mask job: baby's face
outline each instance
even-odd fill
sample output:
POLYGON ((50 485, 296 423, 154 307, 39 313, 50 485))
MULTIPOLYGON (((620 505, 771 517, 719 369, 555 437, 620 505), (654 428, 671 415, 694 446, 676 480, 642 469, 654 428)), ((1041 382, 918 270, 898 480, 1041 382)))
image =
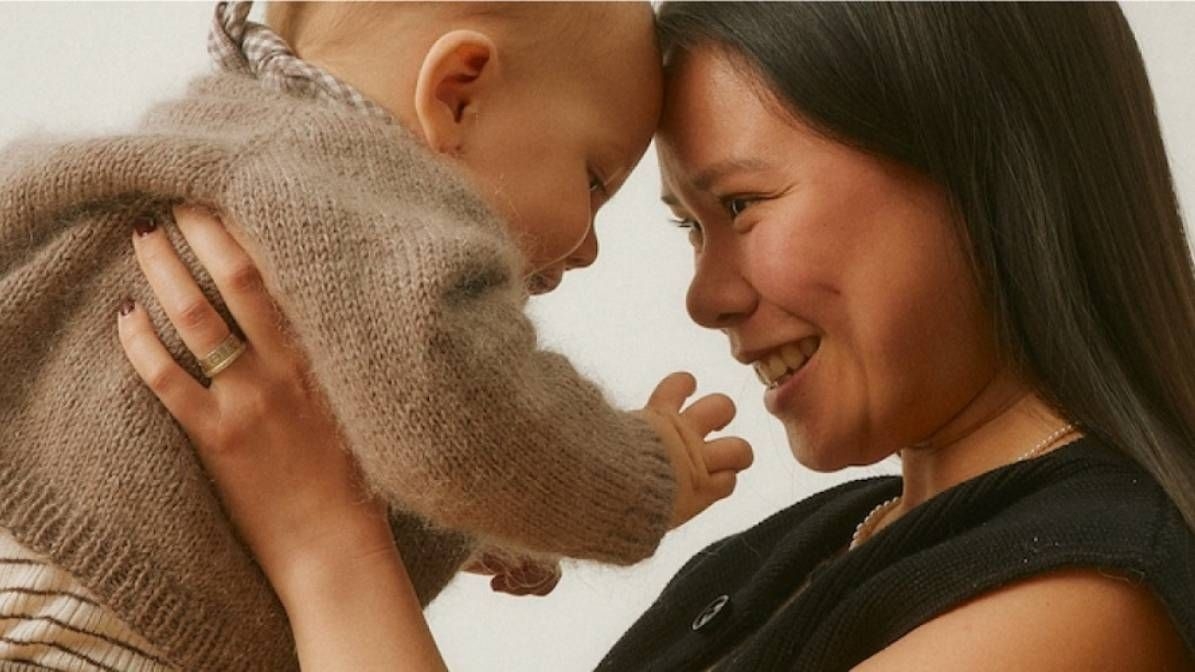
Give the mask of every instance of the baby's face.
POLYGON ((604 40, 610 44, 579 46, 568 61, 539 68, 544 75, 495 97, 479 111, 476 130, 458 158, 482 190, 490 205, 505 218, 527 260, 526 273, 531 291, 539 294, 556 288, 566 270, 591 265, 599 249, 592 222, 599 208, 618 190, 649 145, 660 112, 662 84, 660 61, 652 36, 651 14, 649 10, 636 14, 635 29, 620 28, 614 37, 599 29, 594 40, 604 40))
POLYGON ((313 3, 308 11, 311 25, 348 26, 344 30, 310 38, 298 54, 348 81, 411 128, 420 130, 428 144, 470 175, 493 210, 504 218, 527 259, 526 275, 533 292, 551 291, 568 269, 589 266, 599 251, 592 225, 597 210, 616 192, 647 148, 659 118, 662 96, 661 60, 654 36, 654 16, 648 3, 576 3, 529 3, 508 15, 509 21, 483 22, 476 7, 455 4, 313 3))

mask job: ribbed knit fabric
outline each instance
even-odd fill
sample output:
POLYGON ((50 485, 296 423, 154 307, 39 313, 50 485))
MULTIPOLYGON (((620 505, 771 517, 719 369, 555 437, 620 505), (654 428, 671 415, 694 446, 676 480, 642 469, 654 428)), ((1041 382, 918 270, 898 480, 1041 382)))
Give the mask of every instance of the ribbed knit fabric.
POLYGON ((23 548, 9 532, 0 530, 0 660, 19 661, 44 669, 66 672, 92 672, 97 669, 113 672, 172 672, 177 669, 167 665, 162 654, 102 605, 94 595, 49 559, 23 548))
POLYGON ((683 566, 655 602, 612 649, 597 669, 615 671, 692 672, 721 660, 716 670, 846 672, 930 619, 975 596, 1019 579, 1069 566, 1102 568, 1144 583, 1159 598, 1191 651, 1195 655, 1195 538, 1161 488, 1131 460, 1093 438, 1085 438, 1038 458, 996 469, 939 494, 887 526, 855 550, 818 565, 846 548, 855 526, 876 505, 901 491, 900 477, 884 477, 851 482, 815 495, 747 530, 714 543, 683 566), (791 603, 784 604, 808 577, 810 581, 791 603))
MULTIPOLYGON (((0 523, 28 547, 63 566, 180 668, 191 670, 287 670, 297 665, 286 619, 264 578, 234 534, 183 432, 131 368, 117 340, 115 309, 126 294, 143 304, 158 326, 168 322, 133 259, 130 224, 139 213, 153 212, 220 313, 234 326, 211 282, 167 215, 169 202, 184 200, 215 206, 251 243, 269 289, 281 304, 311 357, 313 381, 323 389, 371 488, 392 503, 397 539, 424 603, 436 595, 477 544, 629 564, 651 554, 666 530, 675 486, 666 452, 645 422, 613 408, 561 355, 537 349, 535 332, 523 312, 522 257, 471 187, 401 128, 338 106, 265 91, 247 76, 223 74, 196 79, 185 98, 156 106, 132 134, 70 141, 23 141, 4 150, 0 171, 0 396, 0 523)), ((163 343, 193 376, 205 380, 173 329, 163 329, 163 343)))

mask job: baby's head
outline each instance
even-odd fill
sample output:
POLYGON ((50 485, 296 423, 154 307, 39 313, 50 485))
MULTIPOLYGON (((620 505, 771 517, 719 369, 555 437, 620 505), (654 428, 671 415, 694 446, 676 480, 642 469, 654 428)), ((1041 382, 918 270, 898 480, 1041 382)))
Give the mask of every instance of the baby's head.
POLYGON ((534 292, 554 289, 567 269, 590 265, 598 253, 592 222, 597 209, 619 188, 648 146, 659 115, 661 100, 660 62, 650 6, 644 3, 271 3, 266 21, 286 39, 299 56, 328 70, 382 106, 470 176, 495 211, 504 216, 528 261, 527 271, 534 292))

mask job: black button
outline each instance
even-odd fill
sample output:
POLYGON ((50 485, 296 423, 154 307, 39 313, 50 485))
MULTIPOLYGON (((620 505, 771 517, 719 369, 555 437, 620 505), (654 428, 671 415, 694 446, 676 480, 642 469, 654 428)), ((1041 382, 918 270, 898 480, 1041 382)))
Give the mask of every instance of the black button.
POLYGON ((716 598, 708 604, 692 623, 692 631, 699 631, 707 627, 716 620, 718 616, 729 611, 726 607, 728 607, 730 602, 730 596, 725 594, 716 598))

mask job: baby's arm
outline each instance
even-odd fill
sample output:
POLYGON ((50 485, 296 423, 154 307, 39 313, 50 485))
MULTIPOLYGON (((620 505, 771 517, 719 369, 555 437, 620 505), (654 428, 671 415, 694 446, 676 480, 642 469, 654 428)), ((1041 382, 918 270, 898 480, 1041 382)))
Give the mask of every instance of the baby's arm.
MULTIPOLYGON (((374 314, 367 321, 402 326, 353 340, 322 363, 316 355, 315 367, 370 485, 385 496, 438 523, 518 547, 622 563, 634 562, 650 555, 667 529, 677 522, 674 462, 654 428, 642 417, 614 409, 594 384, 581 376, 564 356, 538 348, 534 329, 523 311, 524 299, 517 261, 501 234, 482 230, 437 230, 430 228, 411 232, 410 246, 424 251, 423 267, 384 288, 362 284, 355 293, 382 299, 359 307, 374 314), (345 372, 362 370, 368 361, 369 381, 342 377, 345 372)), ((349 281, 376 281, 365 272, 349 281)), ((299 325, 299 333, 306 339, 308 325, 299 325)))
POLYGON ((231 212, 265 277, 310 354, 314 377, 322 388, 370 487, 387 499, 437 523, 517 548, 627 564, 651 555, 665 532, 713 501, 709 491, 676 498, 677 472, 689 479, 690 463, 716 425, 687 435, 700 446, 690 448, 667 416, 681 423, 680 404, 645 415, 619 411, 561 355, 538 347, 535 331, 525 313, 520 256, 497 225, 455 221, 444 211, 412 208, 343 215, 343 211, 311 212, 300 222, 273 223, 253 209, 231 212), (304 230, 304 253, 323 262, 318 265, 297 264, 291 249, 296 227, 304 230), (660 433, 671 434, 671 449, 661 443, 660 433), (682 500, 705 502, 694 510, 682 500))

